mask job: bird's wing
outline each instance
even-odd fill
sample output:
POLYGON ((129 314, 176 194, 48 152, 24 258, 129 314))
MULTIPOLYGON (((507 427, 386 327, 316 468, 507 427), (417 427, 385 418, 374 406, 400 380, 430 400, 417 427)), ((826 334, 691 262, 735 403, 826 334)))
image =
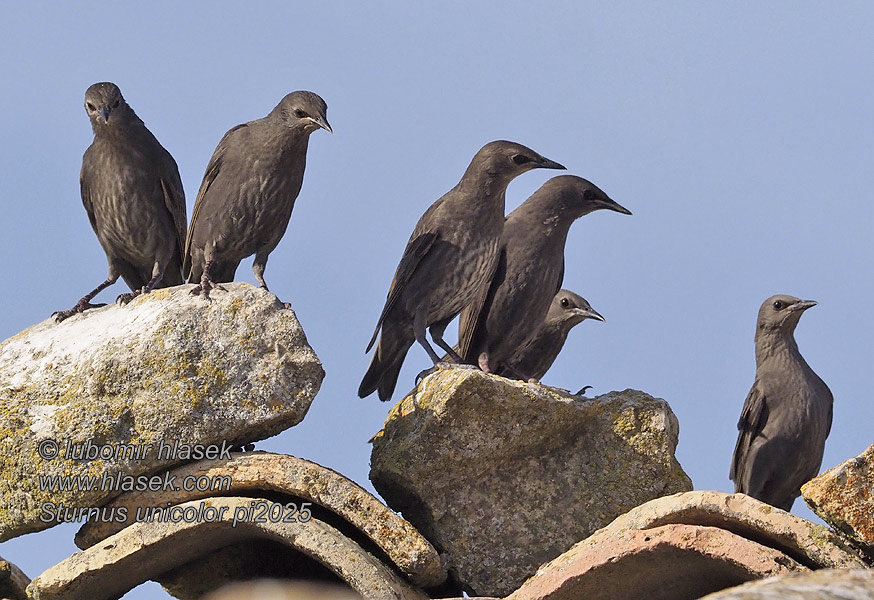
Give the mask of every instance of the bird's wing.
POLYGON ((169 170, 169 177, 161 177, 161 183, 165 204, 172 217, 176 233, 178 248, 180 256, 184 256, 183 252, 185 248, 187 221, 186 207, 184 193, 180 177, 174 163, 172 170, 169 170))
POLYGON ((565 271, 565 260, 563 255, 562 257, 562 261, 558 279, 557 282, 557 286, 553 294, 557 294, 562 288, 565 271))
POLYGON ((729 478, 737 483, 742 469, 746 459, 747 453, 754 439, 761 433, 766 421, 766 397, 757 380, 753 385, 745 401, 737 426, 739 431, 730 469, 729 478))
POLYGON ((191 264, 191 246, 192 235, 197 223, 199 211, 203 203, 204 196, 220 172, 223 159, 229 145, 229 141, 235 132, 248 126, 244 123, 236 126, 227 131, 219 143, 207 166, 206 171, 196 198, 192 214, 190 225, 184 246, 183 278, 187 279, 190 272, 191 264))
POLYGON ((504 279, 506 271, 506 249, 502 246, 500 250, 498 259, 495 261, 487 280, 489 284, 482 287, 478 293, 460 315, 459 324, 458 354, 467 362, 477 364, 478 356, 470 356, 470 352, 475 352, 479 344, 479 338, 483 335, 483 331, 494 296, 504 279))
POLYGON ((429 231, 413 236, 407 245, 390 287, 386 302, 370 341, 365 352, 369 352, 375 341, 386 316, 396 303, 419 264, 439 237, 439 232, 429 231))
POLYGON ((90 192, 90 188, 84 176, 80 176, 80 192, 83 205, 87 213, 92 228, 96 235, 97 231, 96 218, 93 209, 93 205, 90 192))

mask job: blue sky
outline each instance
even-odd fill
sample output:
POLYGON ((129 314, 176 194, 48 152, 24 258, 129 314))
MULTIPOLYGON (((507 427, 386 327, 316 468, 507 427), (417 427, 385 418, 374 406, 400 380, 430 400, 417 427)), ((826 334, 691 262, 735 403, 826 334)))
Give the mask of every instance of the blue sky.
MULTIPOLYGON (((753 334, 758 305, 776 292, 820 301, 801 321, 796 334, 801 352, 835 393, 835 420, 823 460, 826 468, 859 453, 873 441, 874 405, 870 399, 874 288, 872 243, 874 48, 874 4, 633 2, 480 3, 176 3, 7 3, 0 4, 0 165, 0 251, 5 269, 0 289, 0 340, 69 306, 105 277, 107 264, 78 197, 80 159, 92 136, 82 104, 84 91, 93 82, 111 80, 179 164, 190 211, 208 159, 224 131, 239 123, 266 115, 287 92, 308 88, 325 98, 334 135, 319 131, 311 138, 306 176, 287 234, 271 257, 265 276, 276 295, 292 304, 328 374, 305 422, 257 448, 295 454, 335 469, 368 487, 369 437, 379 429, 390 405, 355 396, 369 358, 363 353, 407 238, 426 206, 455 184, 475 151, 493 138, 520 141, 590 180, 635 214, 631 218, 602 210, 578 221, 570 231, 564 287, 582 294, 608 321, 576 327, 545 383, 567 388, 594 385, 593 394, 636 387, 670 402, 680 421, 679 459, 698 489, 732 490, 727 475, 738 415, 754 375, 753 334)), ((34 576, 72 553, 74 527, 66 526, 0 544, 0 554, 34 576)), ((537 171, 519 177, 508 187, 507 210, 512 210, 554 173, 537 171)), ((430 362, 421 348, 411 349, 394 400, 430 362)), ((127 600, 165 597, 153 583, 125 595, 127 600)), ((254 283, 249 258, 237 272, 237 279, 254 283)), ((125 289, 121 282, 97 299, 108 302, 125 289)), ((794 512, 810 516, 799 500, 794 512)))

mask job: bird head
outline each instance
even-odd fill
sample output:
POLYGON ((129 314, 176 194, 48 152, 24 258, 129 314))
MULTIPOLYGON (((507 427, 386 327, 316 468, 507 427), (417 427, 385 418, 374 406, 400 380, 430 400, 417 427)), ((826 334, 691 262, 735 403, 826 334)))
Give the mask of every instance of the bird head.
POLYGON ((85 92, 85 108, 93 127, 106 126, 113 120, 126 113, 129 108, 116 84, 109 82, 101 82, 91 85, 85 92))
POLYGON ((561 164, 546 158, 527 147, 518 143, 500 140, 488 143, 479 150, 471 162, 469 169, 476 169, 508 183, 515 177, 533 169, 541 168, 556 169, 566 169, 561 164))
POLYGON ((764 301, 759 310, 757 322, 757 333, 768 334, 775 333, 792 334, 803 312, 810 307, 815 306, 818 302, 802 300, 788 295, 775 295, 764 301))
POLYGON ((315 93, 307 91, 297 91, 286 95, 273 111, 289 128, 302 130, 309 134, 320 128, 332 133, 332 129, 326 118, 327 106, 324 100, 315 93))
POLYGON ((605 322, 605 318, 592 308, 586 300, 577 294, 563 288, 555 295, 548 311, 546 319, 547 323, 556 324, 567 331, 587 318, 605 322))
POLYGON ((575 219, 586 215, 597 210, 606 209, 628 215, 633 213, 611 199, 608 195, 595 185, 586 179, 572 175, 562 175, 551 179, 542 186, 545 196, 559 198, 557 208, 575 219))

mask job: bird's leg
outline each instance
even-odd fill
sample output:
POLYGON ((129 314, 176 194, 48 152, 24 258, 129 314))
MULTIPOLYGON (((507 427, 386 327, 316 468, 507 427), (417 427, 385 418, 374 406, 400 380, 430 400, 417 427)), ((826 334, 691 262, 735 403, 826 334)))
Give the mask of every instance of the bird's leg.
POLYGON ((116 282, 119 276, 115 270, 111 268, 107 279, 100 284, 94 289, 79 300, 75 306, 69 310, 56 312, 52 315, 57 322, 60 322, 75 314, 82 312, 87 309, 100 307, 106 304, 90 304, 90 301, 103 290, 116 282))
POLYGON ((460 364, 464 362, 462 358, 458 354, 453 347, 443 340, 443 334, 451 319, 450 319, 433 324, 429 329, 429 332, 433 341, 442 349, 448 353, 450 357, 455 363, 460 364))
POLYGON ((213 259, 208 259, 205 263, 200 282, 197 286, 191 290, 190 294, 197 295, 203 294, 204 298, 209 299, 210 291, 213 289, 218 289, 226 292, 225 288, 220 285, 214 283, 210 275, 210 270, 213 263, 213 259))
POLYGON ((418 308, 415 313, 413 327, 416 341, 423 347, 432 360, 434 367, 424 370, 418 374, 415 380, 417 384, 422 379, 438 369, 446 366, 446 363, 441 362, 440 358, 427 341, 425 333, 425 313, 423 308, 418 308))
POLYGON ((260 287, 268 291, 269 289, 265 282, 263 275, 265 270, 268 257, 268 254, 263 254, 259 252, 256 255, 253 265, 253 270, 256 281, 260 284, 260 287))
POLYGON ((164 269, 160 263, 156 261, 153 267, 152 276, 150 280, 146 285, 139 289, 135 290, 131 293, 125 293, 118 296, 116 302, 120 304, 127 304, 133 299, 142 294, 150 293, 163 277, 164 269))

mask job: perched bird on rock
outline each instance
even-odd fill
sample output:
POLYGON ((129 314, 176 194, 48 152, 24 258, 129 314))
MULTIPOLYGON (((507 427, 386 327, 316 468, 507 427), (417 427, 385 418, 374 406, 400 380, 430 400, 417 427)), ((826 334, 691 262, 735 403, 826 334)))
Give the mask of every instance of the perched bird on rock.
POLYGON ((459 357, 441 337, 448 324, 488 283, 496 265, 504 218, 505 194, 508 184, 518 175, 536 168, 565 169, 561 165, 520 144, 507 141, 494 141, 483 146, 475 155, 459 183, 429 207, 417 224, 406 247, 388 293, 386 302, 367 350, 371 349, 381 329, 375 354, 358 390, 359 396, 364 397, 378 390, 380 399, 386 401, 392 396, 404 358, 414 340, 420 343, 437 367, 441 360, 425 338, 425 329, 429 329, 433 341, 456 361, 459 357))
POLYGON ((521 377, 517 373, 524 373, 529 379, 540 380, 552 365, 560 352, 571 329, 586 319, 593 319, 604 322, 605 320, 585 299, 571 291, 562 289, 555 295, 544 320, 529 339, 510 356, 504 367, 497 371, 496 374, 511 378, 521 377))
POLYGON ((755 337, 756 371, 755 380, 744 404, 738 424, 739 433, 728 477, 735 482, 735 491, 746 494, 788 512, 800 493, 800 486, 817 475, 822 461, 825 443, 832 423, 833 398, 829 388, 808 365, 798 350, 793 334, 802 312, 818 303, 785 295, 776 295, 766 300, 759 310, 755 337))
POLYGON ((315 92, 299 91, 287 94, 266 117, 235 126, 222 137, 208 165, 195 204, 185 246, 185 260, 183 271, 189 282, 198 284, 192 293, 208 296, 215 283, 231 282, 242 259, 254 254, 253 272, 261 288, 268 289, 263 276, 268 257, 284 235, 303 180, 309 135, 320 128, 332 132, 326 117, 327 105, 315 92))
MULTIPOLYGON (((506 368, 506 363, 543 322, 553 298, 561 287, 564 273, 564 249, 570 227, 575 220, 596 210, 606 209, 630 215, 629 211, 615 202, 591 182, 572 174, 551 178, 506 218, 498 264, 486 293, 482 294, 462 312, 459 324, 459 354, 465 362, 479 365, 484 372, 498 372, 506 368)), ((533 378, 531 374, 522 372, 517 375, 524 379, 533 378)))
POLYGON ((133 292, 119 296, 120 303, 157 288, 183 284, 181 269, 186 226, 186 207, 183 189, 176 163, 126 102, 117 86, 109 81, 91 85, 85 92, 85 108, 92 125, 94 140, 84 154, 80 176, 81 197, 90 222, 107 257, 109 267, 107 279, 81 299, 72 309, 54 314, 58 322, 95 305, 89 303, 101 291, 122 277, 133 292))

